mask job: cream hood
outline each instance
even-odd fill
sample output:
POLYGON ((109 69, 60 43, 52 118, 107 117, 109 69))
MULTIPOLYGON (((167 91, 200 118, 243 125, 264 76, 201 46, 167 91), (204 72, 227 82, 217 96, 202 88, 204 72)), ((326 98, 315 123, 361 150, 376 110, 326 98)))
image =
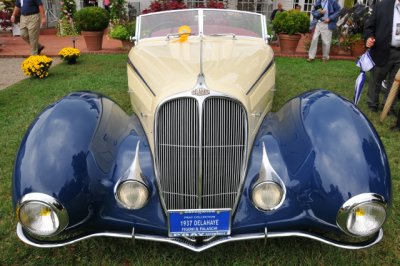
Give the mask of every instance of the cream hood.
MULTIPOLYGON (((242 38, 232 39, 232 37, 205 37, 203 41, 203 70, 208 87, 212 90, 234 96, 239 96, 245 94, 251 87, 264 70, 273 59, 273 54, 272 50, 262 39, 252 38, 242 38)), ((131 50, 129 57, 138 72, 153 92, 153 96, 157 98, 165 98, 177 93, 190 90, 195 86, 198 74, 200 73, 200 37, 194 37, 183 43, 176 40, 171 40, 159 39, 141 40, 139 45, 131 50)))

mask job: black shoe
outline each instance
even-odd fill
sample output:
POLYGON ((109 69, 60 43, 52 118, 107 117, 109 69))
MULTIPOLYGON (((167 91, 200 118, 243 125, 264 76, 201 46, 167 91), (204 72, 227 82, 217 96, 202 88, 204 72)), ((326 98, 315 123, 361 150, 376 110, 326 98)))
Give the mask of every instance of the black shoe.
POLYGON ((376 113, 378 112, 378 107, 376 106, 370 106, 368 107, 371 112, 376 113))
POLYGON ((38 56, 41 52, 45 47, 46 46, 42 46, 38 48, 38 56))

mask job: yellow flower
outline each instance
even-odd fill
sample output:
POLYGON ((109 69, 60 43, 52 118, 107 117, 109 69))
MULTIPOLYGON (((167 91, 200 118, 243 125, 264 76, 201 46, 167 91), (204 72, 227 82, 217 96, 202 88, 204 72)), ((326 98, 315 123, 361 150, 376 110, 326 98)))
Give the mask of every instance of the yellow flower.
POLYGON ((71 59, 72 58, 76 58, 80 56, 80 52, 79 49, 74 48, 70 47, 66 47, 62 49, 61 49, 58 54, 60 57, 62 59, 67 61, 71 59))
POLYGON ((25 75, 32 77, 36 77, 43 78, 47 76, 48 75, 48 71, 51 65, 52 61, 52 59, 47 57, 48 56, 40 55, 35 55, 29 57, 22 62, 21 67, 21 68, 25 75))

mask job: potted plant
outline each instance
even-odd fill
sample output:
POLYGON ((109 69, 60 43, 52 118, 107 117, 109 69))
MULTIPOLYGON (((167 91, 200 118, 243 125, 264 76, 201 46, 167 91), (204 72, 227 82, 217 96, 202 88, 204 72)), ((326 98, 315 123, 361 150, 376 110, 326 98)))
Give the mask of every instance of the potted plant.
POLYGON ((361 33, 356 33, 358 34, 354 34, 349 37, 351 44, 351 55, 355 57, 358 57, 362 55, 366 50, 365 41, 364 43, 363 37, 361 33))
POLYGON ((129 49, 133 46, 133 42, 130 41, 130 37, 134 36, 135 34, 135 25, 136 27, 135 20, 131 22, 125 23, 117 25, 114 26, 110 31, 109 35, 111 38, 121 40, 122 45, 124 49, 129 49))
POLYGON ((279 12, 276 16, 272 23, 274 31, 278 34, 279 42, 281 50, 281 53, 289 53, 294 54, 296 50, 297 46, 302 34, 309 31, 310 20, 306 13, 295 10, 288 10, 290 11, 279 12))
POLYGON ((75 25, 84 38, 88 50, 93 51, 102 50, 103 33, 108 26, 109 22, 109 16, 108 12, 104 9, 97 7, 85 7, 75 13, 74 17, 75 21, 75 25))
POLYGON ((74 64, 76 63, 76 59, 80 56, 80 50, 76 48, 70 47, 66 47, 62 49, 61 49, 58 54, 62 60, 66 61, 69 64, 74 64))
POLYGON ((34 55, 30 56, 22 62, 21 67, 21 68, 26 76, 43 79, 44 78, 46 78, 49 74, 49 69, 52 63, 52 59, 44 55, 34 55))

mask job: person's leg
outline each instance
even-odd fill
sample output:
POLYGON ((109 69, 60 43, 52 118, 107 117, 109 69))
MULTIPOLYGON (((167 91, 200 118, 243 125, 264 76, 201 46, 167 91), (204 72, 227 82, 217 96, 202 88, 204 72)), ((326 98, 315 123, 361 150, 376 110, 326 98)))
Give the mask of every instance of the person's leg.
POLYGON ((323 24, 321 23, 317 23, 315 28, 311 43, 309 50, 308 57, 310 59, 315 59, 316 54, 318 45, 318 40, 321 33, 320 30, 320 24, 323 24))
POLYGON ((321 30, 322 49, 323 54, 322 55, 322 59, 329 60, 329 56, 331 43, 332 37, 332 32, 330 29, 329 31, 328 24, 324 22, 321 30))
POLYGON ((29 22, 28 27, 29 35, 29 39, 32 51, 31 53, 32 55, 36 55, 38 54, 38 50, 40 46, 39 42, 40 26, 40 15, 38 14, 33 15, 29 16, 29 22))
POLYGON ((379 95, 381 88, 381 84, 382 82, 385 78, 388 72, 388 68, 386 64, 385 66, 380 67, 378 66, 373 67, 370 72, 369 79, 367 97, 367 103, 370 108, 374 111, 377 111, 379 104, 379 95))
POLYGON ((21 16, 20 21, 20 35, 23 40, 29 44, 30 44, 29 38, 28 25, 27 27, 28 22, 26 17, 25 16, 21 16))

